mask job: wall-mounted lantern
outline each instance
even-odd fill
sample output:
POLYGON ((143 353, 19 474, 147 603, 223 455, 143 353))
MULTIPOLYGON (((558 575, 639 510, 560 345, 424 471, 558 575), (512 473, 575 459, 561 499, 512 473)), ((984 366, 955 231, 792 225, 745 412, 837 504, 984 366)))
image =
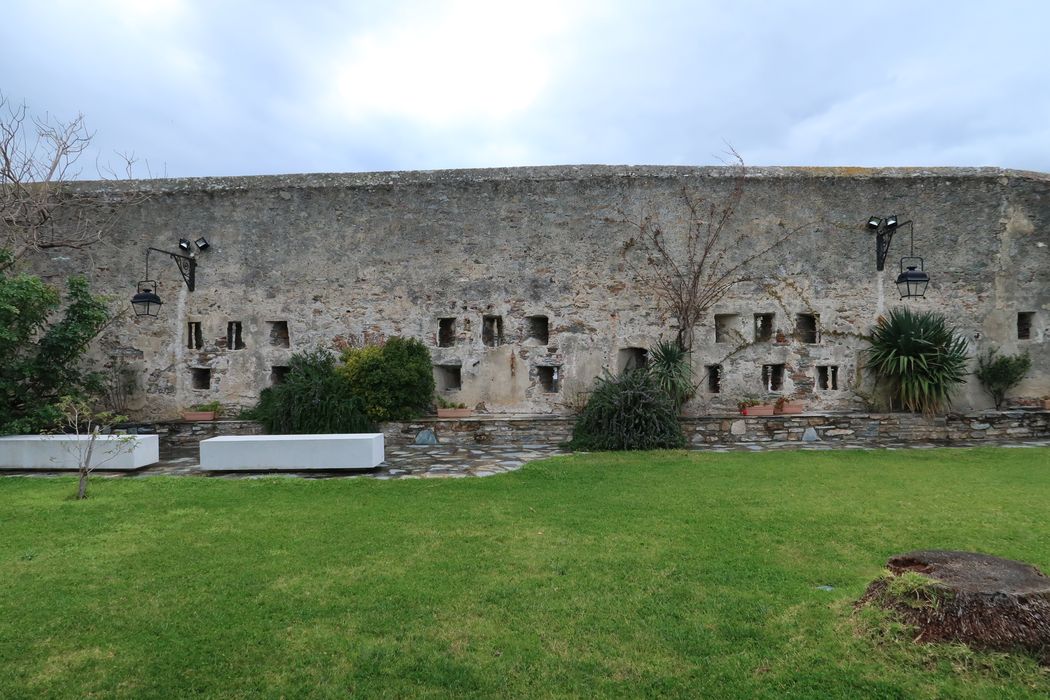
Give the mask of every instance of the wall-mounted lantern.
MULTIPOLYGON (((195 290, 195 274, 197 262, 193 254, 185 255, 171 252, 156 248, 148 247, 146 253, 146 279, 138 281, 136 294, 132 297, 131 302, 137 316, 156 317, 163 302, 156 293, 157 285, 156 280, 149 279, 149 257, 151 252, 157 252, 167 256, 174 260, 190 292, 195 290)), ((195 242, 199 250, 204 250, 210 247, 205 238, 200 238, 195 242)), ((189 250, 189 240, 180 238, 179 247, 183 250, 189 250)))
POLYGON ((901 299, 910 298, 923 298, 930 280, 929 275, 924 271, 924 259, 914 255, 914 233, 912 220, 900 222, 895 214, 882 219, 876 216, 869 217, 867 228, 876 234, 876 259, 878 272, 883 270, 893 236, 899 229, 908 226, 910 234, 910 255, 900 258, 900 273, 896 279, 896 283, 901 299), (906 261, 917 263, 906 266, 906 261))

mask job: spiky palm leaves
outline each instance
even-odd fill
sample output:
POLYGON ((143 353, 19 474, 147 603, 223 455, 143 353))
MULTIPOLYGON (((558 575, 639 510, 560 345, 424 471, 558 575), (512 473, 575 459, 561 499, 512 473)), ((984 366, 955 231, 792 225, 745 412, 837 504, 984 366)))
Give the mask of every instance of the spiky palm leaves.
POLYGON ((907 410, 932 415, 951 405, 951 394, 965 379, 967 372, 967 342, 955 332, 943 316, 933 312, 916 313, 903 306, 893 310, 887 315, 879 318, 872 332, 871 345, 864 352, 869 371, 875 374, 877 381, 885 381, 889 386, 893 399, 907 410))
POLYGON ((661 341, 649 350, 649 371, 656 383, 668 396, 673 402, 676 412, 680 410, 683 404, 693 396, 696 388, 692 380, 692 371, 689 352, 673 341, 661 341))

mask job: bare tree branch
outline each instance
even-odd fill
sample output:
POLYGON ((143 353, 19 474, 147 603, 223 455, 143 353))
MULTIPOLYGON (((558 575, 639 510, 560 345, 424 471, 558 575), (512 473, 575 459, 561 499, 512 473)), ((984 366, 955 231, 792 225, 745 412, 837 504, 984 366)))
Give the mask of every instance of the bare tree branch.
MULTIPOLYGON (((142 194, 110 192, 105 194, 78 192, 70 183, 82 175, 78 163, 94 137, 94 133, 88 130, 80 113, 67 122, 47 114, 42 117, 33 117, 25 103, 13 103, 0 92, 0 249, 9 252, 8 262, 0 264, 0 272, 31 252, 59 248, 82 249, 100 241, 113 226, 126 206, 144 199, 142 194)), ((119 179, 111 167, 95 163, 101 179, 119 179)), ((121 155, 126 178, 130 179, 134 162, 133 156, 121 155)))
POLYGON ((620 208, 620 221, 632 227, 634 233, 623 246, 622 253, 641 286, 652 290, 662 311, 675 320, 677 326, 676 342, 684 349, 691 350, 694 330, 712 307, 720 301, 738 284, 756 281, 752 266, 810 224, 788 229, 782 223, 764 245, 755 246, 750 231, 731 226, 744 192, 746 169, 744 161, 730 146, 728 154, 734 162, 733 186, 721 201, 707 200, 683 186, 680 194, 687 220, 666 225, 652 212, 633 220, 620 208))

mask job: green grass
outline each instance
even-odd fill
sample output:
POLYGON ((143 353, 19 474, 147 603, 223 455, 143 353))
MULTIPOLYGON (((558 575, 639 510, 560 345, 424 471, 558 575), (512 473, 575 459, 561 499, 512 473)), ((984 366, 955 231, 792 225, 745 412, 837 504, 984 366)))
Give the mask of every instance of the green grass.
POLYGON ((1043 697, 1050 692, 1050 675, 1027 657, 971 652, 963 647, 912 645, 911 635, 871 612, 855 615, 851 606, 892 554, 923 547, 978 550, 1050 568, 1050 449, 956 450, 734 454, 636 453, 564 457, 528 465, 518 473, 484 479, 414 481, 160 478, 92 480, 88 501, 73 502, 74 479, 2 478, 0 488, 0 697, 411 697, 528 696, 813 697, 1043 697))

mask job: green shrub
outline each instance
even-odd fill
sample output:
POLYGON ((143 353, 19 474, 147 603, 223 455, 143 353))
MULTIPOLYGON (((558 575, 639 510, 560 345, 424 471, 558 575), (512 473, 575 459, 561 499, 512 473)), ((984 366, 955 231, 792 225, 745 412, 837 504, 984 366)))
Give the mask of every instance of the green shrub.
POLYGON ((382 345, 344 351, 344 364, 338 370, 348 380, 354 394, 363 400, 368 416, 374 421, 407 420, 417 418, 430 410, 435 387, 430 353, 424 344, 416 339, 395 337, 389 339, 382 345))
POLYGON ((214 412, 217 418, 223 414, 223 405, 217 400, 209 402, 195 404, 189 407, 189 411, 200 412, 214 412))
MULTIPOLYGON (((0 435, 34 433, 54 427, 62 421, 61 398, 65 396, 82 399, 101 393, 104 387, 101 374, 87 371, 82 361, 88 345, 99 333, 110 317, 104 299, 91 294, 88 283, 82 276, 68 278, 65 299, 61 299, 59 293, 35 275, 0 273, 0 435)), ((6 252, 0 250, 0 266, 11 258, 6 252)))
POLYGON ((952 392, 966 380, 967 344, 947 323, 944 317, 933 312, 916 313, 903 306, 893 310, 886 316, 881 316, 872 332, 871 346, 864 351, 868 364, 868 370, 876 375, 876 381, 883 381, 887 383, 893 401, 910 411, 934 414, 951 405, 952 392))
POLYGON ((1031 361, 1027 352, 1014 355, 998 355, 996 349, 992 349, 978 358, 978 368, 974 374, 988 393, 992 396, 997 410, 999 410, 1007 392, 1019 384, 1027 374, 1031 366, 1031 361))
POLYGON ((335 358, 324 348, 294 354, 289 363, 289 371, 283 383, 263 390, 258 404, 249 417, 262 422, 269 434, 301 434, 374 432, 375 428, 367 416, 362 400, 353 394, 349 381, 336 370, 335 358))
POLYGON ((682 405, 693 396, 696 388, 692 380, 692 370, 689 352, 673 341, 662 341, 649 350, 649 360, 648 369, 658 387, 666 393, 673 403, 676 413, 680 412, 682 405))
POLYGON ((628 370, 616 378, 607 374, 597 380, 595 388, 574 427, 572 440, 569 444, 572 449, 596 451, 617 450, 640 450, 684 447, 686 441, 679 423, 675 405, 646 369, 628 370))

